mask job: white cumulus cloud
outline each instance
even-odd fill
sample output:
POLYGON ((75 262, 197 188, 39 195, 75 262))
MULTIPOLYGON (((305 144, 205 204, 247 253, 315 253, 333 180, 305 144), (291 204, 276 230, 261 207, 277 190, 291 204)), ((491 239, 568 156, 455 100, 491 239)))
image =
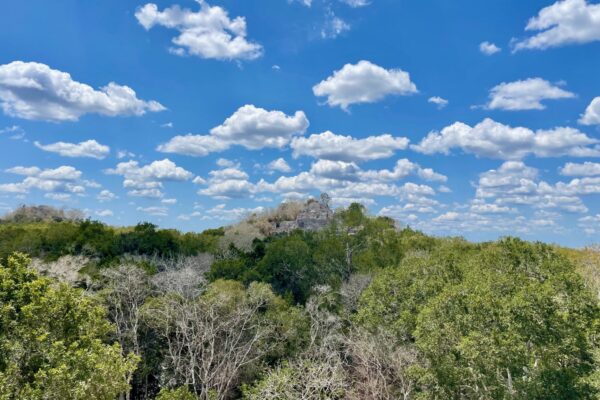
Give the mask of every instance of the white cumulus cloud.
POLYGON ((247 39, 247 28, 245 18, 239 16, 232 19, 224 8, 217 6, 210 6, 205 0, 197 0, 200 6, 200 10, 196 12, 176 5, 166 8, 161 12, 155 3, 149 3, 138 9, 135 14, 138 21, 147 31, 157 25, 179 31, 179 35, 171 39, 175 46, 170 49, 171 53, 178 55, 192 55, 207 59, 230 60, 252 60, 261 56, 263 52, 262 46, 247 39))
POLYGON ((80 180, 82 172, 71 166, 62 166, 55 168, 43 169, 34 166, 30 167, 17 166, 12 168, 7 169, 6 172, 18 175, 24 176, 23 181, 15 183, 0 184, 0 192, 17 193, 28 193, 32 189, 37 189, 45 192, 75 194, 81 194, 85 193, 86 182, 80 180))
POLYGON ((146 101, 138 99, 135 91, 129 87, 116 84, 112 82, 97 90, 86 84, 74 81, 68 73, 53 69, 43 63, 15 61, 8 64, 0 65, 0 105, 6 115, 31 120, 64 121, 77 121, 83 114, 94 113, 107 116, 130 115, 140 116, 148 112, 154 112, 166 110, 161 104, 155 101, 146 101))
POLYGON ((114 194, 114 193, 106 189, 101 191, 100 192, 97 196, 97 200, 101 202, 105 202, 113 200, 119 197, 114 194))
POLYGON ((561 0, 540 10, 538 15, 529 20, 524 30, 537 33, 523 40, 514 41, 514 51, 529 49, 544 49, 572 44, 582 44, 600 40, 600 4, 592 4, 585 0, 561 0))
POLYGON ((581 163, 573 163, 569 162, 564 165, 560 170, 561 175, 568 176, 600 176, 600 163, 587 162, 581 163))
POLYGON ((252 150, 264 148, 281 148, 287 145, 293 136, 304 133, 309 126, 309 122, 304 112, 298 111, 293 115, 289 116, 280 111, 270 111, 251 105, 245 105, 240 108, 220 125, 211 129, 210 135, 195 135, 175 136, 169 142, 159 145, 157 150, 162 152, 173 153, 195 156, 205 156, 213 152, 223 151, 234 145, 240 145, 252 150))
POLYGON ((313 134, 308 137, 298 137, 293 139, 291 145, 294 157, 304 156, 308 156, 319 159, 325 159, 337 161, 352 161, 356 162, 387 158, 393 156, 396 151, 406 149, 409 143, 409 139, 402 137, 394 137, 388 134, 377 136, 370 136, 366 138, 360 139, 349 136, 338 135, 329 131, 318 134, 313 134))
POLYGON ((553 100, 573 98, 575 94, 567 91, 541 78, 531 78, 529 79, 500 84, 491 89, 489 97, 489 102, 485 107, 489 109, 498 109, 515 111, 518 110, 543 110, 546 106, 541 102, 544 100, 553 100))
POLYGON ((579 122, 584 125, 600 125, 600 96, 595 98, 594 98, 587 108, 584 114, 580 118, 579 122))
POLYGON ((102 209, 104 210, 99 210, 95 211, 95 215, 101 217, 110 217, 114 215, 113 211, 108 209, 102 209))
POLYGON ((186 181, 192 178, 193 174, 168 159, 162 159, 140 167, 138 161, 131 161, 119 163, 114 169, 109 169, 104 172, 108 174, 124 176, 123 186, 131 190, 127 193, 132 196, 142 197, 159 198, 164 196, 161 190, 164 181, 186 181))
POLYGON ((529 155, 534 155, 538 157, 556 157, 561 156, 584 157, 600 157, 600 140, 592 138, 574 128, 564 127, 559 127, 549 130, 540 130, 536 131, 523 127, 513 127, 499 123, 488 118, 473 127, 461 122, 457 122, 444 128, 441 132, 434 131, 429 133, 418 145, 411 145, 412 149, 420 153, 429 154, 441 153, 448 154, 455 148, 461 149, 466 153, 473 154, 477 156, 501 159, 521 159, 529 155))
POLYGON ((496 45, 487 41, 483 41, 485 42, 480 43, 479 48, 480 52, 486 55, 492 55, 497 53, 501 51, 501 48, 500 48, 496 45))
POLYGON ((279 158, 275 160, 274 160, 267 165, 267 169, 271 171, 276 171, 286 173, 291 172, 291 168, 287 162, 283 158, 279 158))
POLYGON ((416 85, 412 82, 408 73, 400 69, 386 69, 363 59, 356 64, 346 64, 339 70, 334 72, 333 75, 322 81, 313 87, 314 96, 327 97, 326 103, 331 106, 339 106, 346 111, 350 105, 355 104, 376 102, 390 95, 408 95, 417 93, 416 85))
POLYGON ((447 106, 448 102, 449 104, 448 100, 438 96, 432 96, 434 97, 430 97, 428 100, 429 103, 436 104, 438 107, 438 109, 441 109, 447 106))
POLYGON ((39 142, 34 142, 35 146, 45 151, 56 153, 62 156, 75 158, 78 157, 83 157, 99 159, 104 159, 110 152, 110 148, 97 142, 96 140, 87 140, 87 141, 76 143, 58 142, 50 144, 44 145, 39 142))

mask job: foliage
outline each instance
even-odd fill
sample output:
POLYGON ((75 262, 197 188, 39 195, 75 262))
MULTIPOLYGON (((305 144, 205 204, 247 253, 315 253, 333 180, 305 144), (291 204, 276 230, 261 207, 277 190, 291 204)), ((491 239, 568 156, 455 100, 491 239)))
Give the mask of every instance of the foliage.
POLYGON ((165 381, 191 385, 202 399, 226 399, 244 374, 256 369, 261 362, 286 356, 297 347, 303 324, 301 314, 274 294, 267 284, 253 283, 246 289, 240 282, 219 280, 211 284, 204 293, 196 298, 188 298, 172 293, 153 299, 144 306, 144 313, 147 323, 159 332, 166 343, 163 368, 165 381))
POLYGON ((64 255, 84 255, 98 259, 101 264, 106 265, 117 261, 118 257, 128 254, 166 257, 195 255, 205 252, 216 252, 219 237, 223 234, 223 230, 208 230, 199 234, 157 229, 155 225, 144 223, 139 224, 132 229, 116 229, 95 221, 84 220, 80 221, 45 222, 35 223, 8 223, 0 224, 0 260, 4 260, 15 251, 26 253, 33 257, 41 257, 47 260, 55 260, 64 255))
POLYGON ((244 399, 251 400, 285 400, 292 399, 315 400, 327 399, 331 400, 344 399, 346 392, 346 383, 343 368, 339 365, 305 359, 297 361, 291 364, 285 364, 271 371, 266 377, 244 391, 244 399))
POLYGON ((22 398, 33 399, 59 398, 66 399, 114 399, 118 394, 129 391, 129 380, 137 364, 137 358, 132 355, 124 357, 118 344, 109 345, 102 342, 113 328, 105 318, 105 310, 79 290, 62 285, 55 286, 48 280, 38 277, 36 273, 27 269, 28 259, 22 255, 16 254, 9 257, 7 266, 0 266, 0 386, 0 399, 22 398))
MULTIPOLYGON (((400 229, 390 218, 369 216, 359 203, 336 211, 327 228, 271 235, 271 223, 294 218, 302 204, 291 203, 269 212, 249 217, 241 224, 196 234, 160 229, 146 222, 130 228, 114 228, 90 220, 0 223, 0 256, 9 263, 0 269, 0 399, 95 398, 214 400, 235 399, 461 399, 593 399, 600 395, 600 253, 597 248, 567 249, 508 238, 496 242, 473 244, 459 238, 434 238, 409 228, 400 229), (50 260, 66 255, 82 255, 74 260, 93 260, 86 266, 88 294, 40 277, 25 268, 24 256, 8 256, 17 249, 50 260)), ((69 269, 78 270, 77 261, 69 269)))
POLYGON ((597 304, 585 288, 573 265, 547 245, 533 244, 510 238, 486 246, 467 257, 463 253, 452 259, 451 254, 406 260, 398 269, 379 275, 363 296, 356 320, 373 331, 380 326, 392 328, 399 340, 406 342, 415 341, 418 349, 429 362, 427 376, 433 383, 429 394, 445 398, 486 398, 495 399, 514 398, 545 399, 588 398, 592 390, 581 380, 592 371, 593 365, 589 335, 598 318, 597 304))

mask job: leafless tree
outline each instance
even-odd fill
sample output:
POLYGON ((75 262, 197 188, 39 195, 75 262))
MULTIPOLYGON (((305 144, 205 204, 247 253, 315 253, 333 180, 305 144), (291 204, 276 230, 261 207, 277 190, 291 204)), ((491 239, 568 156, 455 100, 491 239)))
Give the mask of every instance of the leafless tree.
POLYGON ((400 399, 406 400, 414 398, 417 382, 411 370, 420 363, 419 352, 411 345, 401 345, 393 335, 381 332, 375 335, 361 330, 354 330, 346 338, 345 354, 349 371, 355 391, 356 399, 379 399, 383 400, 400 399))
POLYGON ((120 267, 103 270, 102 275, 106 281, 102 295, 105 300, 111 318, 115 324, 117 337, 118 340, 125 351, 133 351, 136 355, 140 355, 139 331, 141 320, 141 307, 150 294, 150 287, 146 272, 138 267, 133 265, 121 265, 120 267))
MULTIPOLYGON (((142 345, 140 337, 141 322, 141 308, 151 292, 147 276, 145 271, 134 265, 121 265, 120 267, 103 270, 102 275, 105 280, 105 285, 101 293, 109 312, 109 316, 116 326, 116 338, 126 354, 132 352, 138 356, 142 356, 142 345)), ((132 393, 128 392, 120 395, 120 399, 129 399, 132 393)))
POLYGON ((201 254, 197 256, 176 258, 176 259, 163 260, 160 265, 161 272, 152 277, 152 282, 157 293, 161 294, 174 293, 178 294, 186 298, 194 298, 201 294, 206 284, 206 273, 208 272, 213 261, 213 256, 209 254, 201 254))
POLYGON ((271 346, 278 341, 272 333, 275 327, 261 315, 275 297, 267 285, 254 283, 247 290, 240 288, 238 283, 224 282, 217 288, 214 283, 201 297, 192 299, 173 294, 167 295, 148 304, 145 311, 146 319, 160 333, 167 344, 165 358, 165 384, 169 386, 186 385, 194 387, 202 399, 226 399, 237 382, 243 369, 259 360, 268 351, 267 340, 271 346))
POLYGON ((344 309, 348 314, 355 312, 357 308, 359 299, 363 292, 370 284, 372 279, 372 275, 366 274, 352 274, 347 280, 343 282, 340 291, 341 298, 344 309))
POLYGON ((347 397, 349 390, 346 379, 346 375, 341 360, 334 352, 326 359, 312 359, 305 356, 274 368, 255 388, 245 395, 244 399, 251 400, 330 400, 343 399, 347 397))
POLYGON ((310 341, 306 351, 314 354, 332 352, 336 352, 342 342, 341 330, 342 324, 342 320, 338 315, 331 311, 335 305, 337 298, 337 294, 328 286, 323 285, 313 288, 313 294, 306 303, 305 309, 310 321, 310 341))
POLYGON ((214 260, 214 256, 208 253, 202 253, 192 256, 183 256, 163 257, 156 255, 146 255, 128 254, 121 257, 121 264, 134 264, 138 265, 143 263, 154 266, 159 272, 170 270, 176 270, 183 269, 188 267, 194 269, 205 272, 209 270, 211 265, 214 260))

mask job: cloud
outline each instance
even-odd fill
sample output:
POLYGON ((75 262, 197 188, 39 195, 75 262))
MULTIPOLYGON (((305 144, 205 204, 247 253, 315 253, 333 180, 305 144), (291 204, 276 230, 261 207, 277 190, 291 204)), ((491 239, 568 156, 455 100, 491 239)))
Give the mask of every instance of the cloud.
POLYGON ((364 198, 344 197, 337 197, 333 199, 332 198, 331 202, 334 207, 347 207, 353 203, 359 203, 365 206, 372 206, 377 204, 375 200, 370 198, 364 198))
POLYGON ((13 125, 11 126, 10 126, 0 129, 0 134, 4 134, 8 133, 17 134, 24 133, 23 129, 19 126, 17 125, 13 125))
POLYGON ((449 102, 445 99, 441 97, 437 96, 433 96, 435 97, 430 97, 428 100, 429 103, 432 103, 437 105, 439 110, 440 109, 445 108, 449 102))
POLYGON ((399 160, 394 170, 362 170, 355 162, 336 161, 323 159, 313 163, 308 171, 304 171, 292 176, 281 176, 273 182, 268 182, 262 179, 255 183, 250 181, 248 174, 237 168, 228 168, 211 171, 206 187, 199 190, 198 194, 219 199, 246 198, 256 198, 257 194, 276 193, 285 198, 294 197, 305 197, 314 191, 327 192, 331 194, 333 198, 372 198, 382 196, 392 196, 417 201, 426 196, 434 195, 435 191, 431 187, 407 182, 402 185, 395 184, 411 175, 427 181, 446 181, 446 177, 427 168, 423 168, 418 165, 407 160, 399 160))
POLYGON ((288 116, 280 111, 270 111, 250 105, 245 105, 239 109, 231 116, 225 120, 223 124, 212 129, 210 134, 226 142, 233 143, 238 143, 249 149, 260 149, 265 147, 276 148, 281 148, 288 144, 293 135, 304 133, 309 126, 309 122, 303 111, 298 111, 292 116, 288 116))
POLYGON ((135 16, 140 24, 147 30, 157 25, 178 31, 179 35, 172 39, 174 46, 169 52, 178 55, 192 55, 207 59, 230 60, 252 60, 261 56, 263 52, 262 45, 246 40, 247 32, 246 21, 244 17, 237 17, 230 19, 226 10, 218 6, 210 6, 205 0, 197 0, 201 8, 197 12, 175 5, 160 11, 156 4, 148 3, 136 11, 135 16))
POLYGON ((311 166, 310 173, 315 176, 330 179, 344 181, 354 181, 359 179, 360 168, 355 163, 351 162, 324 160, 319 160, 311 166))
POLYGON ((179 135, 172 138, 166 143, 162 144, 157 147, 157 151, 192 156, 202 157, 214 152, 220 152, 229 148, 233 144, 223 141, 215 136, 207 135, 196 135, 188 134, 183 136, 179 135))
POLYGON ((96 196, 97 200, 101 202, 105 202, 113 200, 119 198, 115 194, 108 190, 103 190, 96 196))
POLYGON ((130 158, 135 158, 136 156, 137 155, 133 153, 125 150, 119 150, 116 155, 117 159, 122 159, 127 157, 130 158))
POLYGON ((586 162, 580 164, 568 162, 560 170, 560 174, 566 176, 600 176, 600 163, 586 162))
POLYGON ((353 8, 363 7, 369 5, 370 3, 370 1, 366 0, 339 0, 342 2, 348 5, 353 8))
POLYGON ((30 62, 15 61, 4 65, 0 65, 0 105, 6 115, 30 120, 63 121, 75 121, 85 114, 94 113, 108 116, 131 115, 139 116, 149 112, 162 111, 166 108, 156 101, 146 101, 138 99, 135 91, 127 86, 122 86, 112 82, 97 90, 88 85, 73 80, 70 74, 52 69, 45 64, 30 62))
POLYGON ((584 157, 600 157, 600 141, 590 137, 574 128, 560 127, 549 130, 541 130, 535 131, 522 127, 511 127, 494 121, 488 118, 473 127, 460 122, 455 123, 445 128, 440 132, 435 131, 431 132, 417 145, 411 145, 412 150, 426 154, 433 154, 438 153, 449 154, 452 149, 459 148, 467 153, 482 157, 512 160, 521 159, 529 155, 534 155, 538 157, 557 157, 561 156, 584 157))
POLYGON ((408 95, 417 93, 416 85, 411 81, 408 73, 399 69, 385 69, 368 61, 363 60, 355 64, 346 64, 339 70, 334 72, 332 76, 314 86, 313 91, 314 95, 320 97, 327 97, 326 103, 330 106, 338 106, 347 111, 349 106, 353 104, 377 102, 390 95, 408 95))
POLYGON ((382 170, 363 170, 353 162, 336 161, 326 160, 320 160, 313 164, 310 170, 311 174, 318 177, 331 179, 339 181, 385 182, 389 182, 398 181, 412 175, 428 181, 438 181, 443 182, 447 181, 447 177, 437 173, 430 169, 423 169, 417 164, 412 162, 407 159, 398 160, 393 170, 384 169, 382 170))
POLYGON ((65 157, 85 157, 99 159, 104 159, 110 152, 110 148, 107 146, 99 144, 96 140, 88 140, 76 144, 74 143, 58 142, 51 144, 43 145, 39 142, 34 142, 35 146, 45 151, 56 153, 65 157))
POLYGON ((114 215, 113 211, 112 211, 108 209, 103 209, 105 210, 99 210, 95 211, 95 215, 101 217, 110 217, 114 215))
POLYGON ((228 209, 226 204, 220 204, 206 211, 206 215, 203 216, 202 219, 215 219, 219 220, 228 221, 239 220, 246 216, 254 214, 261 213, 265 211, 264 207, 248 208, 232 208, 228 209))
POLYGON ((168 208, 166 207, 155 206, 151 206, 149 207, 138 207, 137 210, 148 214, 154 216, 168 216, 168 208))
POLYGON ((127 194, 130 196, 134 197, 138 197, 156 199, 161 198, 165 195, 164 194, 160 189, 154 188, 144 188, 140 189, 135 189, 129 190, 127 194))
POLYGON ((318 134, 313 134, 308 137, 297 137, 292 140, 291 147, 293 150, 293 157, 308 156, 319 159, 326 159, 336 161, 359 162, 392 157, 396 151, 406 149, 409 143, 409 139, 402 137, 394 137, 388 134, 377 136, 372 136, 362 139, 357 139, 350 136, 337 135, 329 131, 318 134))
MULTIPOLYGON (((295 176, 281 177, 271 184, 260 180, 254 187, 255 194, 260 191, 277 193, 284 195, 302 193, 306 194, 312 191, 328 192, 334 200, 338 198, 359 198, 392 197, 412 202, 432 202, 427 197, 435 194, 435 190, 428 186, 407 182, 401 185, 395 183, 409 176, 420 176, 421 167, 406 160, 400 160, 397 164, 397 168, 393 171, 384 170, 382 171, 362 170, 356 164, 341 161, 319 160, 312 165, 310 170, 302 172, 295 176)), ((436 174, 435 179, 446 179, 440 175, 436 174)))
POLYGON ((586 234, 591 235, 595 235, 600 232, 600 213, 595 215, 588 215, 584 217, 578 219, 578 223, 579 227, 583 229, 586 234))
POLYGON ((255 150, 263 148, 281 148, 287 145, 294 135, 304 133, 310 124, 303 111, 298 111, 293 115, 289 116, 280 111, 270 111, 250 105, 245 105, 240 108, 220 125, 211 129, 210 135, 195 135, 175 136, 169 142, 159 145, 157 150, 162 152, 188 155, 201 157, 213 152, 223 151, 234 145, 241 145, 248 149, 255 150))
POLYGON ((199 185, 202 184, 206 184, 206 180, 199 176, 196 176, 192 181, 192 183, 199 185))
POLYGON ((217 165, 221 167, 233 167, 237 164, 236 163, 230 160, 223 158, 219 158, 216 162, 217 165))
POLYGON ((257 192, 257 186, 247 180, 249 177, 247 173, 234 167, 230 167, 225 169, 215 170, 209 172, 210 177, 206 183, 209 187, 198 190, 198 194, 219 199, 241 198, 250 197, 257 192))
POLYGON ((16 166, 6 170, 6 172, 19 175, 29 176, 33 176, 38 175, 41 171, 42 170, 38 167, 34 166, 30 167, 16 166))
POLYGON ((525 205, 539 209, 557 208, 569 212, 587 212, 587 208, 578 196, 600 193, 600 178, 591 178, 575 179, 569 182, 559 182, 552 184, 538 180, 538 169, 527 166, 522 161, 509 161, 504 163, 496 170, 490 170, 481 174, 476 191, 476 199, 492 199, 498 206, 511 205, 525 205))
POLYGON ((447 182, 447 177, 441 174, 435 172, 429 168, 423 168, 418 164, 412 162, 407 159, 401 159, 397 161, 394 169, 390 171, 386 169, 380 170, 372 170, 360 172, 361 181, 396 181, 405 178, 410 175, 415 175, 425 180, 430 181, 447 182))
POLYGON ((489 56, 497 53, 501 51, 502 49, 497 46, 493 43, 487 42, 489 41, 485 41, 481 43, 480 42, 479 48, 480 52, 484 54, 489 56))
POLYGON ((38 177, 42 179, 65 181, 73 181, 79 179, 83 173, 71 166, 63 166, 53 169, 46 169, 42 170, 37 167, 28 167, 16 166, 6 170, 6 172, 31 177, 38 177))
POLYGON ((276 171, 286 173, 291 172, 291 168, 287 162, 282 158, 277 158, 279 159, 274 160, 267 165, 267 169, 271 171, 276 171))
POLYGON ((62 166, 52 169, 41 169, 38 167, 29 167, 17 166, 6 170, 6 172, 26 177, 21 182, 15 183, 0 184, 0 192, 17 193, 28 193, 32 189, 36 189, 47 192, 82 194, 85 192, 85 182, 80 182, 82 172, 71 166, 62 166))
POLYGON ((192 173, 178 166, 167 158, 162 160, 156 161, 141 167, 137 161, 130 161, 117 164, 116 168, 105 170, 107 174, 124 176, 123 185, 125 188, 132 189, 127 193, 132 196, 142 197, 159 198, 164 196, 161 190, 165 181, 185 181, 189 180, 193 177, 192 173))
MULTIPOLYGON (((338 0, 341 2, 353 8, 356 8, 366 6, 370 4, 370 1, 366 0, 338 0)), ((311 7, 312 3, 312 0, 289 0, 287 1, 291 3, 294 2, 300 3, 307 7, 311 7)))
POLYGON ((351 28, 350 24, 349 24, 342 19, 338 17, 332 12, 330 11, 327 16, 324 25, 321 30, 321 37, 324 39, 333 39, 337 37, 343 33, 349 31, 351 28))
POLYGON ((572 44, 582 44, 600 40, 600 4, 592 4, 584 0, 562 0, 540 10, 539 14, 529 20, 525 30, 538 33, 523 40, 514 40, 513 50, 517 51, 529 49, 536 49, 540 50, 572 44))
POLYGON ((471 205, 470 210, 471 212, 479 214, 501 214, 515 212, 517 211, 513 208, 505 206, 500 206, 496 204, 490 204, 483 202, 475 202, 471 205))
POLYGON ((580 117, 579 123, 586 125, 600 125, 600 96, 595 98, 594 98, 587 108, 584 114, 580 117))
POLYGON ((544 100, 552 100, 574 98, 575 94, 562 89, 541 78, 532 78, 508 83, 502 83, 491 89, 489 97, 489 102, 485 107, 489 109, 498 109, 515 111, 518 110, 542 110, 546 108, 541 102, 544 100))
POLYGON ((288 2, 297 2, 303 4, 304 6, 311 7, 312 3, 312 0, 288 0, 288 2))
POLYGON ((44 196, 45 198, 61 202, 68 202, 72 200, 72 198, 71 194, 67 193, 56 193, 50 192, 52 193, 45 193, 44 196))

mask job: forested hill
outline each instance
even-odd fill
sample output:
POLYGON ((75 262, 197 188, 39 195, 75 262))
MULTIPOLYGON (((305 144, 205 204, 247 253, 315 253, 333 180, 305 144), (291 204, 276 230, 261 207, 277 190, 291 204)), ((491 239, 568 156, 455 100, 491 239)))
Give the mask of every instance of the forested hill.
POLYGON ((15 399, 268 399, 600 399, 600 249, 568 249, 511 238, 476 245, 460 238, 434 238, 406 227, 401 229, 393 219, 370 216, 359 203, 332 212, 325 199, 303 203, 285 203, 271 211, 249 217, 235 225, 194 234, 162 229, 148 223, 116 228, 83 218, 83 214, 42 207, 24 207, 0 219, 0 399, 15 399))

